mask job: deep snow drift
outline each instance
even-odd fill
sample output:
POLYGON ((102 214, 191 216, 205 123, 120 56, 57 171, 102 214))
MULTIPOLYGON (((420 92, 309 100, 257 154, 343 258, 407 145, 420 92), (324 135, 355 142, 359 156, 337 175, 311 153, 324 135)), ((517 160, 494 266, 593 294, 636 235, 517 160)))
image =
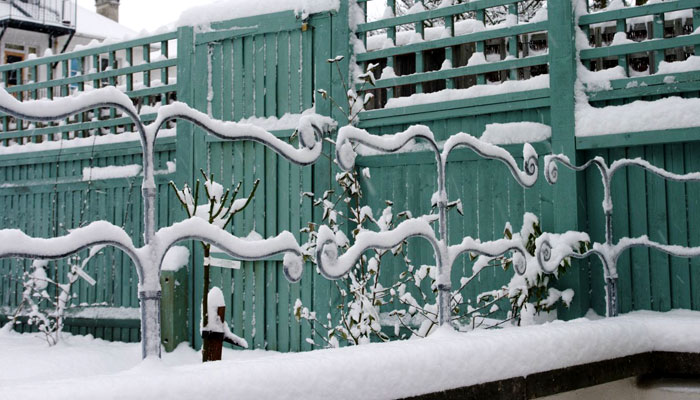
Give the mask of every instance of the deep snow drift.
POLYGON ((292 354, 257 351, 229 351, 224 354, 224 361, 200 364, 198 354, 184 347, 164 356, 163 362, 152 360, 140 361, 138 344, 111 343, 74 336, 54 348, 49 348, 35 335, 0 332, 0 371, 0 399, 45 399, 48 392, 52 399, 147 399, 236 398, 275 399, 335 399, 356 398, 377 399, 394 398, 448 389, 655 350, 700 352, 700 312, 673 311, 668 313, 637 312, 612 319, 559 321, 537 326, 466 333, 442 330, 428 338, 292 354))

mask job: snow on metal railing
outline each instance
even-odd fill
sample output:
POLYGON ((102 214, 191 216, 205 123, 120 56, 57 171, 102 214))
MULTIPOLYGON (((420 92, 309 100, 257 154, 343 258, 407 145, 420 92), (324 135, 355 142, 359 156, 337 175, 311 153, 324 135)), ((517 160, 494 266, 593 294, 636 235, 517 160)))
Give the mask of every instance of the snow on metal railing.
POLYGON ((465 133, 455 134, 446 141, 441 152, 432 132, 427 126, 415 125, 398 134, 377 136, 351 126, 341 127, 336 142, 336 157, 341 168, 347 170, 353 168, 356 156, 353 145, 360 144, 379 151, 391 153, 397 151, 415 139, 426 140, 435 154, 437 163, 438 190, 432 198, 438 207, 438 236, 430 224, 435 221, 434 216, 424 216, 404 221, 392 230, 383 232, 362 232, 358 235, 355 243, 342 255, 338 255, 338 244, 330 228, 324 226, 319 229, 318 244, 316 250, 316 257, 320 272, 329 279, 338 279, 350 271, 365 251, 371 249, 391 249, 410 237, 422 237, 430 243, 434 251, 438 272, 437 284, 438 290, 438 321, 441 326, 450 321, 451 271, 454 260, 460 255, 467 252, 492 257, 513 251, 515 269, 519 275, 525 272, 525 255, 528 253, 520 241, 504 239, 483 243, 478 240, 467 237, 458 245, 448 245, 447 211, 449 204, 446 188, 446 170, 448 156, 453 149, 460 146, 467 146, 483 158, 499 160, 507 166, 518 183, 525 187, 532 187, 537 180, 538 168, 538 157, 532 145, 525 144, 523 149, 524 163, 522 172, 518 167, 516 161, 508 151, 499 147, 482 141, 465 133))
POLYGON ((139 280, 139 294, 141 313, 142 357, 160 356, 161 331, 160 326, 160 272, 165 252, 177 242, 192 239, 210 243, 235 258, 246 261, 265 259, 285 252, 283 263, 285 276, 291 281, 299 281, 303 267, 300 246, 293 235, 286 231, 273 238, 250 241, 239 238, 203 220, 191 218, 155 232, 156 190, 154 175, 154 145, 161 127, 168 121, 179 119, 188 121, 202 128, 208 133, 228 141, 250 140, 263 144, 295 164, 306 165, 314 163, 321 154, 322 136, 336 125, 330 118, 313 115, 303 117, 298 126, 301 148, 296 148, 263 129, 252 125, 214 120, 182 103, 176 103, 159 108, 156 122, 146 126, 141 122, 130 98, 115 88, 107 87, 73 97, 35 101, 20 102, 4 90, 0 90, 0 111, 22 119, 36 121, 56 121, 86 110, 105 107, 119 109, 133 121, 139 134, 142 148, 143 179, 142 183, 144 231, 144 246, 138 249, 124 230, 105 221, 99 221, 71 231, 68 235, 47 239, 30 237, 18 230, 10 229, 0 230, 0 258, 17 257, 40 259, 56 259, 65 257, 96 245, 111 245, 124 251, 134 262, 139 280))
MULTIPOLYGON (((555 184, 558 179, 558 173, 557 162, 577 172, 583 171, 594 165, 600 170, 604 191, 602 206, 605 214, 605 243, 593 243, 592 249, 582 254, 575 253, 572 248, 563 242, 560 235, 543 234, 538 240, 537 247, 537 258, 544 271, 553 272, 565 257, 572 257, 582 259, 594 254, 599 257, 603 265, 606 290, 606 316, 615 316, 619 314, 617 261, 619 257, 625 250, 635 247, 645 247, 655 249, 673 256, 690 258, 700 256, 700 247, 688 247, 669 245, 651 241, 646 235, 635 238, 622 238, 617 243, 613 243, 613 232, 612 219, 613 207, 611 191, 611 182, 615 173, 625 167, 632 166, 639 167, 664 179, 677 182, 700 182, 700 172, 684 174, 676 174, 655 166, 640 158, 630 159, 622 159, 615 161, 609 166, 602 157, 596 157, 580 166, 573 165, 567 156, 560 154, 545 156, 545 177, 549 184, 555 184)), ((569 232, 585 236, 588 241, 588 235, 581 232, 569 232)))

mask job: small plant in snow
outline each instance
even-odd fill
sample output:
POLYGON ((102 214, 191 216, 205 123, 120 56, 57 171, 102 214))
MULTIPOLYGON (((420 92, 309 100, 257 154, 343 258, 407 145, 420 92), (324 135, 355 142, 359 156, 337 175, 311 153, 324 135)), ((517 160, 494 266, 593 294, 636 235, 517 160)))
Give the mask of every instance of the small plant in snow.
MULTIPOLYGON (((346 117, 348 126, 356 124, 359 113, 364 110, 366 106, 370 103, 374 96, 372 93, 367 93, 363 96, 360 96, 355 89, 347 84, 340 67, 338 63, 345 58, 342 56, 338 56, 332 59, 328 59, 327 62, 335 65, 343 87, 346 94, 347 105, 347 109, 343 108, 325 89, 318 89, 317 92, 321 94, 324 99, 329 99, 334 106, 346 117)), ((359 74, 356 79, 363 84, 359 87, 359 91, 363 91, 367 85, 375 86, 375 80, 374 71, 380 64, 369 63, 364 73, 359 74)))
POLYGON ((86 273, 84 269, 90 260, 102 250, 104 246, 95 246, 90 249, 88 257, 82 259, 77 255, 71 256, 68 260, 68 270, 65 283, 50 278, 47 272, 48 260, 34 260, 29 271, 24 273, 22 283, 23 289, 21 301, 8 324, 8 328, 19 323, 19 317, 26 316, 28 325, 34 325, 39 332, 43 333, 48 344, 52 346, 59 343, 64 326, 67 310, 73 308, 84 305, 77 305, 72 302, 78 296, 73 291, 74 285, 79 278, 83 278, 91 285, 95 285, 95 280, 86 273))
MULTIPOLYGON (((515 238, 521 240, 528 252, 526 259, 526 272, 522 275, 515 274, 508 284, 496 290, 480 294, 477 298, 477 304, 494 304, 502 299, 507 298, 510 304, 507 319, 514 321, 517 325, 533 323, 533 317, 542 312, 548 312, 554 310, 560 301, 568 307, 575 294, 572 289, 559 290, 550 286, 552 275, 545 272, 536 259, 536 240, 543 234, 538 219, 533 213, 526 213, 523 218, 523 227, 519 233, 514 233, 509 223, 505 226, 504 235, 508 238, 515 238)), ((512 264, 512 260, 506 257, 490 258, 480 257, 474 265, 475 269, 487 266, 503 267, 507 271, 512 264)), ((554 273, 554 279, 568 271, 571 266, 570 259, 565 258, 554 273)), ((582 254, 590 249, 590 242, 579 241, 575 244, 577 253, 582 254)))
MULTIPOLYGON (((356 345, 369 343, 373 337, 384 342, 390 338, 381 330, 380 315, 380 307, 392 301, 396 286, 384 287, 379 283, 382 258, 389 253, 405 255, 405 242, 390 251, 376 251, 371 257, 363 256, 355 268, 342 279, 334 281, 340 297, 340 303, 337 307, 339 313, 335 319, 329 313, 323 322, 297 298, 293 311, 297 320, 304 320, 311 326, 317 337, 321 338, 327 347, 337 347, 342 343, 356 345)), ((335 180, 342 192, 338 195, 332 190, 328 190, 319 198, 314 200, 314 206, 323 208, 322 222, 332 229, 342 247, 347 249, 350 244, 346 232, 354 239, 370 223, 382 232, 394 228, 395 220, 392 208, 392 203, 388 201, 379 218, 375 218, 370 206, 362 206, 362 195, 359 173, 355 170, 336 173, 335 180)), ((330 100, 347 118, 347 124, 351 125, 357 122, 357 116, 371 100, 373 96, 370 92, 361 98, 354 89, 348 87, 338 64, 345 57, 340 56, 326 61, 336 66, 347 96, 347 110, 342 107, 323 89, 317 90, 323 97, 330 100)), ((312 256, 315 252, 317 236, 316 224, 311 223, 301 231, 309 235, 309 241, 305 247, 306 259, 315 262, 312 256)), ((361 89, 367 84, 374 85, 374 76, 373 71, 378 65, 370 64, 365 72, 357 78, 364 82, 361 89)), ((365 168, 362 173, 366 179, 370 178, 369 169, 365 168)), ((400 213, 397 218, 404 218, 406 213, 400 213)), ((313 192, 304 194, 313 198, 313 192)))
MULTIPOLYGON (((204 179, 204 192, 206 200, 203 204, 199 204, 200 192, 200 179, 195 182, 194 194, 186 183, 181 191, 171 180, 170 184, 188 217, 198 217, 222 229, 227 229, 235 214, 245 209, 251 203, 260 181, 256 180, 250 193, 247 197, 237 199, 242 183, 238 184, 233 190, 228 189, 224 190, 224 186, 215 181, 213 174, 207 175, 202 169, 200 171, 204 179)), ((210 327, 209 322, 216 319, 209 316, 212 309, 208 303, 210 295, 204 295, 202 302, 201 330, 204 337, 205 332, 228 332, 233 338, 231 342, 242 347, 248 347, 245 341, 232 334, 228 328, 221 330, 220 323, 210 327)), ((204 255, 204 274, 203 293, 210 294, 210 280, 211 256, 212 244, 205 242, 200 242, 202 246, 204 255)), ((210 342, 205 340, 202 352, 204 361, 209 361, 206 356, 212 352, 208 347, 210 342)), ((217 301, 217 307, 220 306, 221 301, 217 301)), ((219 299, 218 295, 213 297, 219 299)))
MULTIPOLYGON (((356 345, 368 343, 374 338, 384 342, 390 339, 382 330, 380 315, 380 307, 393 301, 400 282, 385 288, 380 282, 382 260, 387 254, 400 255, 407 261, 404 242, 390 251, 378 250, 371 257, 363 256, 352 270, 341 279, 334 281, 340 297, 337 317, 333 318, 330 314, 326 316, 325 322, 318 319, 316 313, 303 306, 301 300, 297 299, 293 309, 296 320, 305 320, 328 347, 338 347, 340 343, 356 345)), ((380 231, 392 230, 396 222, 392 208, 392 203, 388 201, 379 218, 375 218, 370 207, 361 205, 362 194, 357 170, 337 174, 336 181, 343 190, 340 196, 334 196, 333 191, 328 191, 319 199, 315 200, 314 205, 323 208, 323 220, 335 233, 337 242, 345 249, 351 246, 344 229, 352 229, 350 234, 354 241, 357 236, 367 225, 372 224, 380 231), (347 204, 347 214, 337 208, 338 204, 347 204)), ((308 233, 310 238, 305 250, 310 260, 315 251, 317 237, 315 224, 311 223, 301 231, 308 233)), ((363 174, 369 179, 369 169, 364 169, 363 174)), ((396 219, 406 217, 407 213, 400 213, 396 219)))
MULTIPOLYGON (((452 292, 451 301, 452 323, 463 329, 490 328, 497 327, 509 322, 519 325, 532 323, 535 314, 552 311, 560 302, 568 306, 574 295, 573 289, 562 290, 550 287, 551 276, 544 272, 536 259, 536 241, 542 234, 538 218, 533 213, 526 213, 523 217, 523 228, 515 234, 509 222, 504 229, 504 238, 520 240, 527 251, 526 260, 526 272, 522 275, 514 273, 509 283, 497 289, 484 292, 478 295, 475 302, 464 298, 463 291, 484 271, 490 268, 501 268, 506 271, 511 270, 513 263, 512 258, 504 255, 499 257, 469 256, 473 262, 472 275, 460 279, 460 286, 452 292), (501 308, 500 303, 507 299, 510 307, 505 317, 500 319, 493 317, 501 308)), ((399 286, 399 300, 408 308, 391 311, 389 315, 395 318, 395 329, 398 335, 399 326, 409 330, 413 336, 424 337, 430 334, 437 325, 437 306, 433 299, 436 291, 436 266, 424 266, 417 268, 410 266, 399 277, 414 290, 408 292, 405 286, 399 286), (424 290, 426 278, 429 283, 430 293, 424 290), (418 300, 412 293, 417 293, 418 300)), ((570 260, 564 259, 556 272, 555 276, 565 273, 570 267, 570 260)), ((577 242, 578 252, 582 254, 590 248, 590 242, 577 242)))

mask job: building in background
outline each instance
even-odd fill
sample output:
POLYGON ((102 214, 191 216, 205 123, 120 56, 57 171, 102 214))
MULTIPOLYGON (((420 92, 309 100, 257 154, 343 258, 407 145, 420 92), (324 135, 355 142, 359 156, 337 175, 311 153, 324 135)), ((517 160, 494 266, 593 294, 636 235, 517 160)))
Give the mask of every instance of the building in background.
MULTIPOLYGON (((119 0, 96 0, 96 12, 81 7, 71 0, 0 0, 0 64, 13 63, 49 53, 54 54, 72 50, 79 46, 84 46, 95 40, 100 42, 106 39, 119 40, 136 33, 130 29, 118 23, 119 0)), ((6 84, 11 85, 16 76, 6 84)))

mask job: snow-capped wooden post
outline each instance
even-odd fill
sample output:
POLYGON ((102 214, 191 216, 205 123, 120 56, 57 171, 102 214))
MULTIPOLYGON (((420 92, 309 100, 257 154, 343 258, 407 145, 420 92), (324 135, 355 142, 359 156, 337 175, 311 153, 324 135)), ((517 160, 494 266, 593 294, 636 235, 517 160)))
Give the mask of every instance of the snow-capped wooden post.
POLYGON ((248 348, 248 344, 246 340, 232 333, 229 328, 225 320, 225 311, 226 307, 223 292, 218 287, 214 287, 208 292, 207 299, 208 308, 206 325, 202 327, 201 333, 204 344, 202 348, 202 362, 214 361, 218 361, 222 359, 223 341, 244 348, 248 348))
POLYGON ((475 254, 493 257, 509 252, 514 252, 514 266, 517 273, 522 274, 526 271, 525 258, 526 250, 519 241, 504 239, 484 243, 466 236, 459 245, 448 245, 447 210, 460 205, 459 201, 449 201, 446 186, 446 170, 448 157, 452 150, 461 146, 470 148, 483 158, 499 160, 507 166, 518 183, 525 187, 532 187, 537 180, 538 166, 538 157, 533 147, 526 143, 523 149, 524 171, 519 170, 513 157, 508 151, 464 133, 459 133, 452 136, 445 142, 441 151, 429 127, 421 125, 415 125, 398 134, 378 136, 352 126, 346 126, 340 129, 336 141, 336 156, 339 166, 346 171, 354 167, 356 155, 353 145, 361 144, 375 150, 390 153, 395 152, 416 139, 425 140, 435 154, 437 167, 437 190, 430 202, 438 206, 438 236, 430 224, 435 221, 434 215, 410 219, 400 224, 394 230, 383 232, 362 232, 357 236, 356 241, 342 256, 338 256, 338 247, 334 234, 330 228, 323 226, 319 229, 316 257, 320 272, 329 279, 338 279, 345 275, 356 263, 365 251, 371 249, 387 250, 395 247, 410 237, 422 237, 430 243, 434 251, 438 273, 437 281, 438 295, 438 324, 443 325, 449 323, 451 314, 452 287, 450 278, 452 266, 456 258, 465 253, 475 254))
MULTIPOLYGON (((625 250, 635 247, 646 247, 655 249, 673 256, 690 258, 700 256, 700 247, 686 247, 663 244, 649 240, 646 235, 635 238, 622 238, 617 243, 613 243, 613 227, 612 223, 613 209, 611 186, 612 179, 617 171, 629 166, 636 166, 667 180, 678 182, 700 182, 700 172, 684 174, 676 174, 655 166, 646 161, 639 158, 633 159, 618 159, 609 166, 602 157, 596 157, 579 166, 574 164, 566 155, 558 154, 545 156, 545 177, 548 183, 555 184, 558 180, 558 167, 555 163, 559 163, 570 169, 577 172, 583 171, 594 165, 600 170, 604 191, 602 205, 605 216, 605 243, 593 243, 593 248, 582 254, 576 253, 572 247, 570 240, 562 239, 563 235, 544 234, 538 239, 537 252, 537 259, 544 270, 554 272, 565 257, 584 258, 594 254, 599 257, 603 265, 606 290, 606 316, 617 316, 619 312, 617 262, 619 257, 625 250)), ((589 240, 587 234, 580 232, 573 232, 585 236, 585 241, 589 240)))
POLYGON ((97 221, 85 227, 74 229, 67 235, 51 239, 33 238, 13 229, 0 230, 0 258, 13 257, 40 259, 60 259, 96 245, 111 245, 125 252, 135 264, 139 281, 138 288, 141 316, 142 357, 161 357, 161 334, 160 307, 161 297, 160 274, 166 252, 179 241, 192 240, 210 243, 234 258, 245 261, 263 260, 284 253, 283 265, 285 277, 292 282, 299 280, 303 269, 300 246, 292 233, 284 232, 273 238, 250 241, 241 239, 199 218, 191 218, 155 232, 156 194, 153 158, 157 136, 162 126, 173 120, 188 121, 210 134, 226 141, 253 141, 266 146, 290 162, 303 166, 315 163, 322 151, 322 136, 335 126, 335 122, 329 118, 316 115, 306 115, 300 119, 298 128, 300 148, 296 148, 265 130, 253 125, 215 120, 183 103, 177 102, 160 108, 154 122, 147 126, 143 125, 130 98, 114 87, 107 87, 75 96, 50 100, 20 102, 4 90, 0 90, 0 112, 25 120, 46 122, 60 120, 84 111, 99 108, 116 108, 133 121, 138 131, 142 148, 143 178, 142 182, 144 233, 144 246, 138 249, 124 230, 105 221, 97 221))

